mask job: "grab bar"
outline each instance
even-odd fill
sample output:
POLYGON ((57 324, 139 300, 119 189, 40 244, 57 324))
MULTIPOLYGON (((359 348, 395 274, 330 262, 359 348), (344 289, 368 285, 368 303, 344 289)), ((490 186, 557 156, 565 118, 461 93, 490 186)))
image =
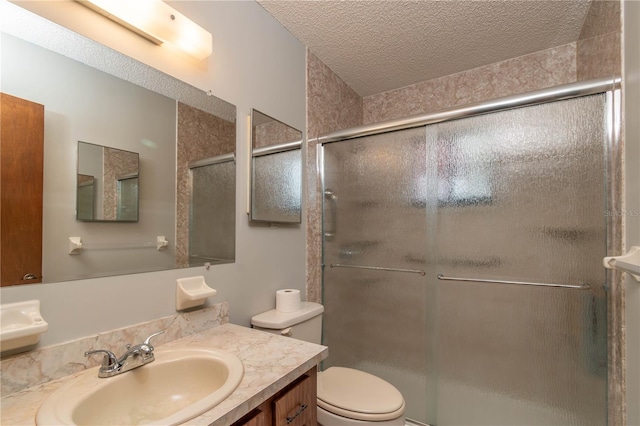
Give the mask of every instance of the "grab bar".
POLYGON ((516 281, 508 281, 500 280, 482 279, 453 277, 446 277, 442 274, 438 274, 437 277, 440 280, 460 281, 467 282, 495 283, 500 284, 530 285, 535 286, 554 287, 576 289, 589 289, 590 287, 588 284, 582 283, 578 285, 546 283, 522 282, 516 281))
POLYGON ((330 264, 330 268, 339 267, 346 268, 361 269, 374 270, 387 271, 398 272, 417 273, 423 276, 426 275, 426 272, 421 270, 406 269, 394 268, 379 267, 367 266, 352 265, 338 264, 330 264))

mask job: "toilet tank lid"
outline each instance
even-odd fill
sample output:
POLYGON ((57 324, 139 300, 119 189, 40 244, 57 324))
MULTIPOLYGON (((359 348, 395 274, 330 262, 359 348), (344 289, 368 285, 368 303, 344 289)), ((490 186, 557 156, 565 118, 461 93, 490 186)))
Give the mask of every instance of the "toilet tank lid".
POLYGON ((250 319, 253 326, 271 329, 283 329, 298 324, 315 317, 323 313, 324 309, 323 305, 312 302, 302 302, 299 310, 294 312, 286 313, 280 312, 275 309, 270 310, 254 316, 250 319))

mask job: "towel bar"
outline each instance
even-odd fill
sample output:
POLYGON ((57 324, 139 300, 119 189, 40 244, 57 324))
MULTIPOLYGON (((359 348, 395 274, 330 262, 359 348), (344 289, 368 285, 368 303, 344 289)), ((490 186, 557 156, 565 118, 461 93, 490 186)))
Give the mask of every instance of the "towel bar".
POLYGON ((553 287, 576 289, 588 289, 591 287, 587 284, 583 283, 576 285, 563 284, 545 283, 524 282, 514 281, 497 280, 487 279, 463 278, 457 277, 448 277, 438 273, 437 278, 440 280, 460 281, 467 282, 495 283, 500 284, 530 285, 534 286, 553 287))
POLYGON ((427 274, 424 271, 420 270, 407 269, 393 268, 382 267, 364 266, 353 265, 337 264, 330 264, 331 268, 339 267, 344 268, 365 269, 372 270, 389 271, 394 272, 398 272, 417 273, 423 276, 427 274))

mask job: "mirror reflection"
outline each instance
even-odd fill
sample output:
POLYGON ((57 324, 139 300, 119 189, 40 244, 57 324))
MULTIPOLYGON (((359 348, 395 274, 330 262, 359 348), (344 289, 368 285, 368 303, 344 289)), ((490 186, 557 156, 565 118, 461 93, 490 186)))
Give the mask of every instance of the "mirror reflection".
MULTIPOLYGON (((189 223, 191 192, 189 165, 195 161, 223 154, 235 153, 236 129, 236 109, 233 105, 96 43, 82 39, 83 55, 110 59, 99 64, 105 72, 6 33, 1 33, 2 92, 44 105, 44 166, 42 222, 42 279, 44 283, 169 269, 200 265, 208 261, 203 258, 189 259, 190 238, 195 234, 204 239, 226 241, 222 256, 213 251, 198 254, 224 259, 214 263, 234 262, 235 255, 235 162, 230 162, 234 179, 223 181, 227 196, 209 208, 210 213, 224 215, 225 221, 209 223, 206 230, 189 223), (107 177, 103 171, 85 169, 84 150, 101 149, 103 158, 113 155, 116 165, 107 177), (70 254, 70 237, 80 238, 84 246, 80 254, 70 254), (136 154, 137 171, 124 165, 135 161, 121 158, 124 153, 136 154), (155 249, 158 236, 166 236, 169 244, 161 250, 155 249)), ((51 34, 56 32, 45 22, 38 33, 51 34)), ((207 186, 219 185, 215 178, 208 178, 207 186)), ((41 257, 34 252, 25 255, 41 257)))
POLYGON ((212 264, 227 263, 232 260, 235 252, 235 238, 225 230, 233 229, 235 221, 235 160, 233 154, 226 154, 194 162, 190 165, 191 187, 190 214, 189 264, 194 265, 206 262, 212 264), (215 181, 215 185, 210 184, 215 181))
POLYGON ((76 209, 77 219, 81 221, 111 221, 134 222, 138 221, 139 154, 137 153, 84 142, 78 142, 77 205, 76 209))
POLYGON ((206 263, 214 264, 234 262, 235 254, 235 163, 234 159, 236 136, 235 122, 205 112, 179 102, 178 107, 177 187, 177 263, 181 267, 202 265, 206 263), (212 172, 194 175, 193 169, 202 167, 216 169, 212 172), (218 163, 214 160, 220 157, 227 160, 218 163))
POLYGON ((252 142, 251 181, 251 197, 250 220, 260 222, 295 223, 301 223, 302 183, 302 158, 301 154, 302 138, 302 132, 253 108, 251 116, 252 142))

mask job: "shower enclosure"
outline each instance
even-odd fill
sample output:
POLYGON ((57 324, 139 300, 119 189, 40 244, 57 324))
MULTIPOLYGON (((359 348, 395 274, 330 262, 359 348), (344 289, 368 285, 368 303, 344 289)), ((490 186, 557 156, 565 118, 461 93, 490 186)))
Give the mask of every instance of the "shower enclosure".
POLYGON ((139 216, 138 214, 139 202, 139 178, 136 172, 134 176, 125 176, 117 178, 117 186, 116 219, 120 221, 137 221, 139 216))
POLYGON ((235 165, 234 154, 232 153, 197 161, 190 165, 191 193, 189 216, 189 265, 196 265, 234 262, 235 254, 235 233, 227 231, 235 228, 235 165))
POLYGON ((323 368, 333 365, 351 367, 374 373, 396 386, 405 397, 407 418, 431 425, 599 425, 607 424, 607 275, 601 261, 614 244, 611 229, 617 224, 604 213, 614 207, 609 184, 616 177, 608 165, 617 146, 614 129, 614 81, 601 79, 380 125, 338 132, 320 137, 323 190, 323 300, 326 309, 322 342, 332 350, 323 368))

